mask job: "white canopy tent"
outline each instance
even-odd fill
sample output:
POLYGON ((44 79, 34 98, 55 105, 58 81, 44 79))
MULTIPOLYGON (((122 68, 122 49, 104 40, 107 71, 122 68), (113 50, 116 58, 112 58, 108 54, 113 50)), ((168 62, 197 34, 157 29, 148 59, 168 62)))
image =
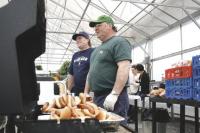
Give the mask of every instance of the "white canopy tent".
MULTIPOLYGON (((55 70, 59 68, 62 63, 66 60, 70 60, 74 52, 78 51, 74 41, 71 38, 73 34, 82 31, 87 31, 91 36, 92 46, 96 47, 101 43, 96 37, 93 29, 89 27, 89 21, 96 20, 98 16, 105 14, 110 16, 114 19, 116 27, 117 27, 119 36, 123 36, 128 39, 133 47, 135 47, 147 42, 152 39, 185 22, 191 20, 200 28, 200 25, 196 22, 195 18, 200 15, 200 1, 196 0, 46 0, 46 7, 47 29, 46 48, 46 52, 41 57, 36 60, 36 64, 42 64, 45 68, 55 70)), ((149 51, 143 51, 148 53, 149 51)))
MULTIPOLYGON (((135 48, 139 46, 142 51, 147 55, 151 57, 151 50, 141 45, 144 44, 151 43, 151 40, 164 33, 174 28, 179 26, 183 23, 190 21, 194 22, 196 26, 200 29, 200 24, 196 20, 197 17, 200 16, 200 0, 45 0, 46 6, 47 31, 46 40, 46 52, 42 55, 35 61, 36 65, 42 65, 45 71, 55 71, 59 69, 62 64, 65 60, 70 60, 74 52, 79 51, 71 37, 74 33, 78 33, 80 31, 85 31, 89 33, 91 38, 92 46, 97 47, 101 43, 96 37, 93 29, 89 27, 89 21, 96 20, 98 16, 103 15, 108 15, 112 17, 118 30, 117 36, 123 36, 130 41, 131 45, 135 48)), ((13 0, 1 0, 0 5, 1 6, 13 0)))

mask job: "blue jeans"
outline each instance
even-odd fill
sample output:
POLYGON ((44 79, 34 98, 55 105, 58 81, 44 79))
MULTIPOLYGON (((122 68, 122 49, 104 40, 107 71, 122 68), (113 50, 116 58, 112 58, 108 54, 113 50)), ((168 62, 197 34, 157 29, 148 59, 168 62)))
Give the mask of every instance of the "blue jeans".
MULTIPOLYGON (((127 115, 129 106, 129 101, 127 91, 127 87, 126 89, 125 87, 119 96, 117 101, 114 107, 114 109, 113 113, 115 113, 125 118, 125 121, 121 122, 123 124, 127 124, 127 117, 128 119, 127 115)), ((109 93, 102 95, 99 96, 94 96, 94 100, 95 104, 96 104, 100 107, 104 108, 103 106, 103 102, 104 104, 105 99, 109 93)), ((94 94, 95 95, 95 91, 94 94)))

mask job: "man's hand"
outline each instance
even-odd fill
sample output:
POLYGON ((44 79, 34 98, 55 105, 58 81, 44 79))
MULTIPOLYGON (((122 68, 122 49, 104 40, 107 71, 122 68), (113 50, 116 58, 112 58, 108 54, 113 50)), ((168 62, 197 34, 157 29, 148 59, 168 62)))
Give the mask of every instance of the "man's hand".
POLYGON ((113 111, 116 103, 118 99, 119 95, 122 91, 124 87, 125 86, 128 79, 130 65, 130 61, 128 60, 125 60, 117 62, 118 67, 117 74, 114 86, 113 87, 112 91, 106 98, 103 105, 105 109, 112 111, 113 111))
POLYGON ((114 107, 117 101, 119 94, 116 94, 113 90, 106 98, 103 105, 105 109, 112 111, 114 110, 114 107))

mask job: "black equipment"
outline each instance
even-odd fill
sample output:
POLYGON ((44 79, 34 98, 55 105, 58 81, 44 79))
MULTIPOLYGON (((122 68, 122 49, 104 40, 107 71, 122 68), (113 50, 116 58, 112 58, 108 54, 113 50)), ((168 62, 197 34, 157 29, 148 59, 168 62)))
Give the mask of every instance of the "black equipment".
POLYGON ((0 70, 0 87, 0 114, 25 114, 30 112, 36 105, 38 99, 39 93, 39 89, 36 81, 35 66, 34 62, 36 58, 45 52, 46 29, 45 10, 44 0, 11 0, 8 4, 0 9, 0 63, 1 61, 0 70))

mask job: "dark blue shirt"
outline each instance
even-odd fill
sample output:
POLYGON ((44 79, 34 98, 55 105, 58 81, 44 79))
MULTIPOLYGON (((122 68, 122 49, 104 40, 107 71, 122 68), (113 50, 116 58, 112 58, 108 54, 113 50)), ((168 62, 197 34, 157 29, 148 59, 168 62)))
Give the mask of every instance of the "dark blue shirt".
POLYGON ((89 70, 90 62, 90 56, 93 50, 95 49, 91 48, 88 48, 90 49, 85 49, 87 50, 77 52, 73 55, 71 63, 69 69, 69 74, 73 75, 74 77, 74 87, 72 88, 80 89, 84 89, 87 75, 89 70))

